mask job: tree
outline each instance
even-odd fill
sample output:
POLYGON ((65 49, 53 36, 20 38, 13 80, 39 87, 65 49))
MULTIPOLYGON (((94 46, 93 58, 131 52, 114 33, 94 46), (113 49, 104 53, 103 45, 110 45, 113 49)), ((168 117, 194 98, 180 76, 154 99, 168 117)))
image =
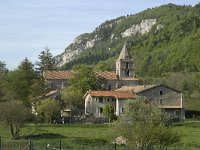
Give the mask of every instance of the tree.
POLYGON ((69 83, 70 87, 69 85, 62 93, 62 98, 67 105, 70 105, 70 108, 74 110, 75 113, 81 113, 84 107, 84 102, 83 97, 86 92, 91 89, 94 90, 101 89, 101 86, 104 81, 104 80, 97 76, 93 69, 93 68, 90 67, 85 65, 78 65, 72 68, 72 78, 70 78, 69 83))
POLYGON ((8 71, 6 67, 6 64, 0 61, 0 101, 4 101, 5 97, 5 86, 7 74, 8 71))
POLYGON ((109 71, 112 69, 110 69, 108 64, 106 62, 102 61, 101 61, 95 66, 95 70, 98 71, 109 71))
POLYGON ((101 89, 101 86, 104 81, 99 77, 97 77, 95 72, 94 72, 93 68, 89 67, 85 65, 78 65, 74 67, 73 66, 72 73, 72 77, 69 82, 71 86, 75 87, 77 91, 78 89, 83 95, 90 89, 94 90, 99 89, 101 89))
POLYGON ((25 58, 18 67, 19 68, 13 71, 11 71, 8 73, 7 82, 7 90, 8 94, 6 95, 10 95, 9 93, 11 92, 13 97, 11 98, 14 99, 18 99, 23 101, 23 102, 28 104, 28 100, 31 93, 31 88, 33 80, 36 79, 36 74, 33 68, 33 64, 26 58, 25 58))
POLYGON ((32 99, 36 98, 40 96, 43 96, 46 91, 45 92, 46 85, 45 87, 45 83, 43 79, 39 77, 39 78, 34 79, 32 82, 32 84, 30 88, 31 90, 31 94, 29 95, 30 97, 30 99, 32 99))
POLYGON ((11 134, 14 139, 19 139, 19 137, 20 129, 23 125, 31 116, 30 110, 24 106, 21 102, 13 101, 8 101, 10 102, 5 102, 1 103, 0 108, 0 122, 4 124, 5 125, 10 128, 10 130, 11 134))
POLYGON ((46 98, 48 99, 41 100, 41 102, 37 105, 36 109, 37 113, 45 117, 46 121, 50 123, 52 122, 52 119, 54 119, 60 115, 60 106, 58 102, 52 99, 46 98))
POLYGON ((103 109, 103 114, 108 120, 109 118, 109 122, 113 121, 116 117, 114 107, 112 105, 108 104, 109 105, 105 105, 105 107, 103 109))
POLYGON ((76 114, 80 114, 84 108, 84 104, 83 95, 80 90, 79 90, 72 86, 69 86, 67 87, 63 90, 61 96, 62 94, 62 99, 65 105, 64 104, 64 108, 65 106, 69 106, 72 112, 72 113, 76 114))
POLYGON ((50 49, 46 47, 45 50, 40 53, 38 57, 39 61, 36 62, 36 67, 37 65, 36 69, 40 76, 41 75, 42 75, 43 70, 44 71, 51 70, 55 70, 56 68, 55 58, 53 56, 50 52, 50 49))
POLYGON ((148 103, 145 99, 141 98, 136 99, 138 100, 133 100, 127 101, 125 108, 125 113, 122 117, 121 115, 119 122, 117 124, 118 130, 124 137, 128 139, 128 145, 134 149, 142 150, 146 150, 146 149, 150 150, 158 146, 160 149, 164 149, 168 146, 179 141, 180 140, 180 136, 173 129, 166 125, 166 124, 168 120, 168 115, 164 113, 157 107, 153 105, 148 103))

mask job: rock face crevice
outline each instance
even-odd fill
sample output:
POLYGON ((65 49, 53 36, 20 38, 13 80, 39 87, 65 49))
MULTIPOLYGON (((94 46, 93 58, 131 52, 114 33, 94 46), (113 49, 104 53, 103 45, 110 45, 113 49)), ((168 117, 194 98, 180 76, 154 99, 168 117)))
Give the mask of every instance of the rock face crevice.
MULTIPOLYGON (((55 57, 57 65, 57 67, 61 67, 62 66, 66 63, 71 61, 76 58, 77 55, 90 48, 92 48, 99 42, 103 40, 103 37, 100 36, 103 36, 99 34, 100 32, 109 28, 112 30, 113 28, 123 21, 123 19, 118 19, 120 20, 115 20, 115 21, 103 24, 98 27, 97 27, 95 31, 91 33, 86 33, 79 36, 74 39, 73 43, 70 44, 65 50, 62 54, 58 55, 55 57)), ((121 34, 121 37, 120 36, 120 35, 116 36, 114 32, 111 32, 108 36, 109 42, 112 43, 116 40, 120 39, 121 38, 124 38, 132 36, 137 36, 135 35, 140 34, 142 35, 149 32, 156 23, 156 19, 144 19, 146 20, 142 20, 139 24, 134 24, 129 28, 125 29, 121 34)), ((159 24, 159 29, 162 28, 161 24, 160 26, 159 24)))

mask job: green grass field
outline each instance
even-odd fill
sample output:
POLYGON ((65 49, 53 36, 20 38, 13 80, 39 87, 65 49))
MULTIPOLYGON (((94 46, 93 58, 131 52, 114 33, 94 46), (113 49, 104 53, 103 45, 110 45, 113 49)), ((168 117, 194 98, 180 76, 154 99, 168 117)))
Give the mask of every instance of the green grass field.
MULTIPOLYGON (((10 150, 14 149, 25 146, 29 141, 31 139, 34 149, 47 149, 46 145, 49 144, 54 147, 59 147, 61 142, 62 149, 102 149, 113 149, 115 148, 111 141, 114 139, 116 131, 114 130, 112 125, 94 124, 81 124, 63 125, 59 125, 39 124, 36 131, 36 126, 33 124, 29 124, 21 129, 21 139, 19 144, 19 141, 12 140, 8 129, 2 126, 1 125, 0 131, 0 135, 5 148, 3 149, 10 149, 10 150)), ((173 126, 178 130, 181 136, 181 141, 178 143, 170 147, 169 149, 194 150, 200 149, 200 122, 190 122, 188 121, 183 124, 177 124, 173 126)), ((116 148, 121 150, 126 149, 126 147, 118 147, 116 148)))

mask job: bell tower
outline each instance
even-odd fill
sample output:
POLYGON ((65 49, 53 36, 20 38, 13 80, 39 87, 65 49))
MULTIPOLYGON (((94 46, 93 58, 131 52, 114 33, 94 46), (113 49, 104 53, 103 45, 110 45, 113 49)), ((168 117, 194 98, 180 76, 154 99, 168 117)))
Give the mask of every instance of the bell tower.
POLYGON ((120 76, 119 77, 119 78, 126 77, 133 77, 134 73, 133 64, 133 60, 131 58, 129 53, 128 52, 127 48, 127 44, 125 43, 122 49, 118 59, 116 61, 116 75, 120 76))

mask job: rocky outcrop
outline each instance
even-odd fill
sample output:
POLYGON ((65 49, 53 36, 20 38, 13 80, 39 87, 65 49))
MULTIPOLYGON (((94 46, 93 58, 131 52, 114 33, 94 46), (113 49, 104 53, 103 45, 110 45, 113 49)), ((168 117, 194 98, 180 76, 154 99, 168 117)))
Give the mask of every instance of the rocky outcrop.
POLYGON ((150 31, 152 27, 152 26, 156 24, 156 19, 145 19, 147 20, 142 20, 140 24, 135 24, 131 27, 125 30, 125 32, 121 33, 121 34, 123 38, 137 35, 138 34, 142 34, 142 35, 150 31))
POLYGON ((85 50, 89 48, 92 48, 95 44, 97 42, 101 39, 96 36, 92 39, 88 39, 88 37, 83 35, 81 35, 74 39, 73 43, 70 44, 65 50, 65 52, 55 57, 56 61, 57 67, 61 67, 62 66, 66 63, 72 60, 78 55, 85 50))
MULTIPOLYGON (((94 32, 90 33, 83 34, 79 36, 74 39, 73 43, 68 46, 63 53, 55 57, 57 65, 57 67, 61 67, 62 66, 66 63, 71 61, 71 60, 75 59, 77 55, 78 55, 87 49, 92 48, 94 47, 97 42, 104 40, 105 37, 101 37, 105 34, 101 34, 103 33, 111 30, 120 23, 122 23, 123 19, 128 19, 125 17, 123 17, 115 20, 107 21, 96 28, 94 32)), ((119 38, 124 38, 132 36, 137 36, 135 35, 140 34, 142 35, 148 32, 152 29, 152 26, 156 24, 156 19, 144 19, 146 20, 142 20, 139 24, 134 24, 129 28, 122 32, 120 37, 120 32, 117 36, 116 34, 112 32, 107 35, 109 40, 110 44, 114 43, 114 41, 121 39, 119 38)), ((158 25, 156 30, 158 31, 159 30, 163 27, 162 25, 158 25)))

